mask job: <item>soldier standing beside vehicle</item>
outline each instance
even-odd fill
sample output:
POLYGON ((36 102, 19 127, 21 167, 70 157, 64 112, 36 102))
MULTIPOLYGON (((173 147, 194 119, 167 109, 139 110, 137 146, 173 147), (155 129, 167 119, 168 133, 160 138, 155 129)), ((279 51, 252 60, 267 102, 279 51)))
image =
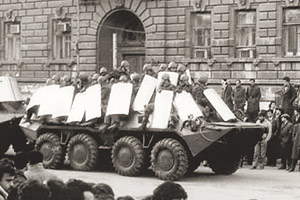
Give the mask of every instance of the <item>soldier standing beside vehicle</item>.
POLYGON ((284 82, 282 90, 282 98, 281 109, 282 109, 284 114, 289 114, 291 117, 293 113, 293 103, 297 96, 296 92, 294 88, 290 83, 290 78, 288 77, 284 77, 283 80, 284 82))
POLYGON ((246 92, 245 88, 241 86, 241 81, 238 79, 236 82, 236 88, 235 88, 233 93, 234 99, 234 111, 240 110, 244 112, 244 109, 246 101, 246 92))
POLYGON ((259 118, 257 122, 256 123, 264 126, 265 127, 265 131, 263 135, 262 136, 261 141, 258 142, 255 147, 254 156, 253 162, 252 169, 256 169, 259 164, 262 170, 267 163, 266 150, 267 152, 267 144, 270 139, 272 135, 272 127, 271 123, 267 120, 267 114, 265 110, 262 110, 259 114, 259 118))
POLYGON ((233 110, 233 104, 232 100, 233 94, 233 90, 230 84, 229 84, 227 79, 223 79, 222 82, 222 98, 227 106, 232 110, 233 110))
POLYGON ((259 104, 261 96, 261 92, 259 87, 255 85, 255 79, 250 79, 250 87, 247 88, 246 97, 248 103, 247 110, 248 120, 251 122, 255 122, 257 118, 259 110, 259 104))

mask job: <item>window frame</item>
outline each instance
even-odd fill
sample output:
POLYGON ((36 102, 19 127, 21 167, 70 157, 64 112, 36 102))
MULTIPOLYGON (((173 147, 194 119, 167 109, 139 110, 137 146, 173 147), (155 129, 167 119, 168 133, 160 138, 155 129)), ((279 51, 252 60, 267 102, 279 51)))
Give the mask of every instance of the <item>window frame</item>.
POLYGON ((285 8, 283 9, 282 18, 282 55, 283 57, 292 58, 296 58, 300 57, 300 21, 299 23, 291 22, 286 22, 285 20, 287 11, 295 10, 299 10, 299 8, 285 8), (295 32, 295 38, 293 38, 297 41, 292 41, 293 46, 293 50, 291 51, 287 50, 289 49, 288 43, 289 45, 288 37, 289 39, 289 33, 286 32, 287 28, 293 28, 295 32))
POLYGON ((246 9, 239 10, 235 10, 234 21, 234 29, 233 34, 235 47, 234 45, 234 56, 235 58, 244 59, 254 59, 258 57, 257 52, 257 47, 258 27, 258 13, 257 9, 253 8, 255 9, 250 9, 244 10, 246 9), (254 40, 254 44, 250 45, 252 46, 246 45, 240 45, 239 43, 241 39, 240 34, 241 36, 239 29, 241 29, 244 28, 245 30, 254 28, 256 30, 253 32, 251 32, 252 34, 255 33, 255 34, 254 38, 252 37, 254 40), (246 13, 250 13, 251 12, 255 14, 254 24, 239 24, 239 13, 243 13, 242 12, 246 13), (240 55, 243 51, 245 52, 249 52, 249 56, 247 57, 246 55, 245 57, 240 55))
POLYGON ((49 43, 51 51, 49 51, 50 56, 49 54, 50 59, 54 61, 65 60, 71 60, 73 56, 72 41, 73 36, 72 33, 72 20, 71 18, 67 18, 61 19, 52 18, 51 20, 50 18, 50 30, 49 28, 50 34, 50 43, 49 43), (60 34, 56 32, 56 27, 58 23, 65 23, 69 24, 70 28, 70 31, 67 33, 61 33, 61 36, 58 35, 60 34), (63 47, 62 52, 58 53, 57 49, 58 50, 57 46, 61 47, 61 46, 65 47, 66 43, 67 40, 68 42, 69 48, 64 48, 63 47), (66 53, 67 50, 69 56, 64 56, 66 53), (60 42, 57 40, 61 40, 61 42, 60 42))

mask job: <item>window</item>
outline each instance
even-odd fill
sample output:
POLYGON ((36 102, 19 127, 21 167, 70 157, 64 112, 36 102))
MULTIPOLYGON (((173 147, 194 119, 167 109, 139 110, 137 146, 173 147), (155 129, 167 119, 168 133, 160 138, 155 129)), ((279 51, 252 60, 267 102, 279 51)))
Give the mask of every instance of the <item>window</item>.
POLYGON ((4 24, 4 48, 4 54, 5 60, 18 60, 20 59, 21 51, 20 28, 20 23, 18 22, 8 22, 4 24))
POLYGON ((285 56, 300 56, 300 10, 290 9, 292 10, 285 10, 284 16, 283 31, 283 51, 285 56))
POLYGON ((239 11, 237 14, 237 18, 236 37, 236 57, 241 58, 252 58, 256 57, 256 12, 254 11, 239 11))
POLYGON ((52 39, 53 47, 53 51, 52 58, 55 59, 66 59, 71 58, 71 50, 72 52, 71 43, 72 45, 71 36, 71 21, 69 20, 54 20, 53 23, 53 41, 52 39))
POLYGON ((210 53, 211 41, 211 14, 197 13, 193 13, 191 22, 192 28, 192 57, 195 58, 209 58, 211 57, 210 53))

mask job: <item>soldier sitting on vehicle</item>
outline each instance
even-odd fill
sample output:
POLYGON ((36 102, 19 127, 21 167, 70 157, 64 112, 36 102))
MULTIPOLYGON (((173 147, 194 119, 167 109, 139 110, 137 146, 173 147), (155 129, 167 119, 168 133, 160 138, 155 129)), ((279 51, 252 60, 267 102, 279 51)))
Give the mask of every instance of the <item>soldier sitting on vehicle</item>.
POLYGON ((180 76, 186 73, 186 68, 183 64, 179 64, 177 68, 177 72, 179 75, 180 76))
POLYGON ((92 82, 91 85, 93 85, 97 84, 97 81, 100 76, 98 73, 94 73, 96 74, 93 74, 92 78, 92 82))
POLYGON ((169 74, 163 74, 162 79, 161 77, 161 82, 158 87, 158 92, 161 92, 163 90, 169 90, 174 91, 176 90, 176 86, 172 84, 171 83, 169 74))
POLYGON ((167 65, 165 64, 161 64, 158 70, 158 73, 164 71, 168 70, 167 69, 167 65))
POLYGON ((53 84, 59 84, 60 82, 60 76, 57 74, 53 75, 52 78, 53 84))
POLYGON ((69 86, 72 85, 71 77, 68 75, 64 75, 62 79, 61 80, 61 85, 60 83, 61 87, 69 86))
POLYGON ((87 74, 83 73, 79 75, 79 80, 78 87, 79 85, 80 92, 84 92, 89 86, 89 76, 87 74))
POLYGON ((134 100, 137 93, 140 87, 141 77, 138 73, 133 73, 135 74, 131 74, 131 81, 133 85, 133 89, 132 100, 134 100))
POLYGON ((106 76, 108 73, 107 69, 105 67, 101 67, 99 73, 100 76, 106 76))
POLYGON ((176 72, 177 70, 177 64, 174 62, 170 62, 168 65, 168 69, 167 67, 168 71, 172 72, 176 72))
POLYGON ((129 69, 130 65, 129 65, 128 61, 124 60, 122 61, 121 62, 120 67, 119 67, 111 72, 110 75, 110 79, 115 78, 113 79, 119 80, 119 78, 123 75, 128 76, 126 77, 130 78, 129 69))
POLYGON ((182 74, 180 77, 178 86, 177 87, 176 91, 177 93, 181 93, 183 91, 187 91, 185 92, 191 93, 192 91, 192 86, 193 85, 189 84, 189 78, 186 74, 182 74))
POLYGON ((151 65, 152 64, 145 64, 143 67, 143 77, 142 78, 146 75, 148 75, 154 77, 155 77, 155 74, 151 65))

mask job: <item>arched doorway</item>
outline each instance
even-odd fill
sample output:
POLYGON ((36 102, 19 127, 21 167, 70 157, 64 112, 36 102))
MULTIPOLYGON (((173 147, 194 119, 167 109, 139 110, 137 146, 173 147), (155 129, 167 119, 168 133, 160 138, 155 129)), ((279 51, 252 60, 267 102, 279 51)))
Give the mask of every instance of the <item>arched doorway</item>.
POLYGON ((130 63, 131 67, 130 71, 140 73, 145 60, 145 30, 142 23, 138 17, 130 11, 126 10, 118 10, 109 14, 103 21, 99 27, 98 33, 97 48, 97 68, 104 67, 110 70, 119 65, 122 60, 126 60, 130 63))

